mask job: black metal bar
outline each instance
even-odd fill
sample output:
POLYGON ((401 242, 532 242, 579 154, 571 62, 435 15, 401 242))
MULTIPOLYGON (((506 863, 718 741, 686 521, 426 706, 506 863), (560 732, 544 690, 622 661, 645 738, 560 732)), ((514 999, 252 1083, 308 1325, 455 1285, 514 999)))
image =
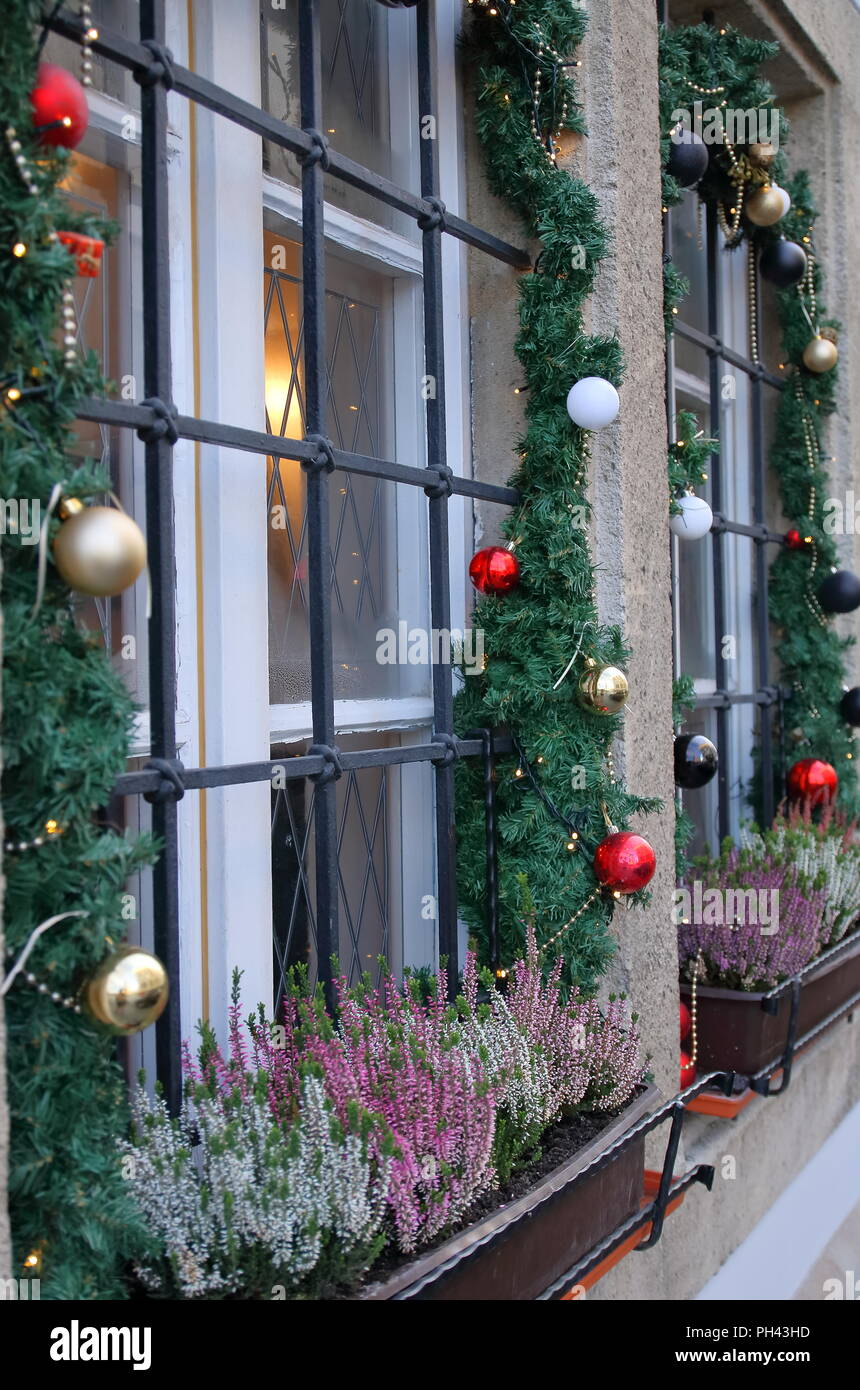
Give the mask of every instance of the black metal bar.
MULTIPOLYGON (((170 321, 167 120, 167 92, 160 80, 141 83, 141 208, 144 375, 145 394, 169 407, 172 400, 170 321)), ((172 445, 168 434, 153 428, 145 444, 148 561, 152 582, 152 602, 149 626, 149 695, 152 756, 172 761, 176 756, 175 550, 172 445)), ((171 796, 153 803, 152 826, 163 847, 153 870, 154 947, 167 969, 171 994, 165 1011, 156 1025, 157 1070, 170 1111, 176 1113, 181 1101, 181 1059, 178 832, 176 799, 171 796)), ((162 46, 165 41, 164 0, 140 0, 140 40, 162 46)))
MULTIPOLYGON (((275 775, 285 781, 318 776, 325 771, 326 761, 320 753, 251 763, 208 766, 204 768, 184 768, 180 778, 186 791, 272 780, 275 775)), ((423 744, 340 752, 339 757, 344 771, 427 762, 437 762, 445 759, 448 750, 439 744, 423 744)), ((111 794, 117 796, 144 795, 158 792, 163 780, 159 771, 145 767, 138 771, 121 774, 116 780, 111 794)), ((483 743, 477 739, 455 739, 453 743, 458 758, 483 755, 483 743)), ((508 754, 515 750, 511 738, 497 738, 494 745, 496 753, 508 754)))
MULTIPOLYGON (((714 596, 715 676, 718 690, 725 690, 727 670, 723 647, 725 632, 725 578, 722 533, 712 530, 712 565, 714 596)), ((721 840, 730 833, 729 730, 728 706, 721 704, 714 707, 717 711, 717 742, 720 754, 718 769, 718 811, 719 835, 721 840)), ((714 343, 719 341, 720 320, 717 287, 717 221, 715 209, 709 204, 707 208, 707 311, 709 332, 714 343)), ((709 425, 711 437, 718 441, 720 434, 720 354, 714 350, 709 357, 709 425)), ((711 454, 710 471, 713 510, 718 513, 722 511, 722 472, 719 447, 711 454)))
MULTIPOLYGON (((243 452, 310 463, 318 457, 318 446, 305 440, 294 439, 242 427, 204 420, 191 416, 177 415, 174 424, 179 438, 221 446, 243 452)), ((427 486, 427 469, 332 448, 335 469, 423 488, 427 486)), ((153 410, 145 404, 134 404, 87 397, 78 404, 78 418, 115 426, 138 429, 154 424, 158 418, 153 410)), ((514 489, 457 476, 451 480, 454 494, 511 506, 519 504, 520 494, 514 489)))
MULTIPOLYGON (((442 226, 445 220, 439 198, 433 34, 435 18, 435 0, 426 0, 417 11, 418 112, 422 137, 431 133, 432 138, 420 138, 421 193, 432 212, 419 222, 422 233, 427 449, 428 490, 431 623, 438 630, 450 630, 449 546, 447 469, 442 267, 442 226)), ((454 780, 453 757, 436 764, 435 781, 435 804, 439 954, 446 962, 449 998, 456 997, 459 975, 454 810, 454 780)), ((453 737, 453 699, 451 665, 434 662, 432 672, 434 719, 434 738, 444 743, 453 737)))
MULTIPOLYGON (((761 369, 751 380, 753 497, 753 518, 756 525, 764 527, 765 519, 766 456, 765 451, 761 369)), ((755 550, 755 574, 757 677, 760 688, 769 684, 769 651, 770 637, 768 595, 768 558, 763 544, 758 544, 755 550)), ((774 813, 773 729, 772 712, 769 703, 759 706, 759 764, 761 783, 761 813, 764 826, 772 824, 774 813)), ((751 310, 752 318, 750 328, 753 343, 761 343, 761 316, 755 242, 746 248, 750 260, 751 310)))
MULTIPOLYGON (((197 103, 303 159, 314 150, 314 144, 305 131, 281 121, 179 64, 172 64, 173 90, 197 103)), ((335 176, 416 220, 433 211, 424 200, 329 147, 327 154, 329 169, 335 176)), ((446 230, 457 239, 520 269, 530 269, 531 261, 528 253, 452 214, 446 218, 446 230)), ((138 74, 147 72, 157 61, 146 48, 100 29, 99 37, 90 44, 95 52, 138 74)), ((48 27, 59 34, 79 41, 84 27, 79 17, 67 8, 50 20, 48 27)))
MULTIPOLYGON (((315 466, 307 472, 308 583, 312 716, 314 745, 331 749, 335 746, 334 694, 331 609, 331 561, 328 478, 325 467, 315 466)), ((325 350, 325 254, 323 149, 314 144, 315 156, 309 151, 303 159, 302 180, 303 260, 303 303, 306 429, 309 435, 324 439, 327 377, 325 350)), ((328 769, 319 774, 314 787, 315 907, 318 978, 323 982, 329 1006, 333 1008, 332 955, 338 951, 338 873, 336 779, 328 769)), ((323 129, 322 78, 319 0, 299 0, 300 99, 303 129, 321 133, 323 129)))
POLYGON ((758 1073, 750 1079, 750 1085, 753 1090, 764 1096, 782 1095, 790 1085, 796 1042, 798 1015, 802 982, 799 977, 794 977, 790 983, 791 995, 790 1008, 785 1052, 777 1066, 766 1068, 766 1074, 758 1073), (781 1083, 778 1089, 772 1091, 770 1083, 775 1071, 782 1069, 781 1083))
POLYGON ((749 524, 733 521, 727 518, 721 513, 715 513, 711 529, 715 533, 725 532, 741 535, 753 540, 760 546, 770 543, 783 545, 785 541, 784 534, 769 530, 763 523, 749 524))
POLYGON ((752 378, 760 380, 777 389, 782 390, 786 387, 785 379, 771 372, 765 367, 731 348, 722 341, 717 332, 704 332, 676 318, 673 324, 674 331, 712 356, 718 356, 731 365, 741 370, 752 378))
POLYGON ((671 1124, 658 1191, 653 1207, 652 1226, 648 1236, 636 1247, 640 1251, 650 1248, 658 1242, 662 1233, 665 1218, 669 1192, 672 1185, 675 1162, 677 1158, 685 1114, 685 1104, 675 1104, 672 1114, 671 1124))
POLYGON ((711 708, 717 710, 728 710, 734 705, 752 704, 764 707, 768 707, 779 701, 781 688, 770 686, 753 692, 734 692, 723 690, 718 690, 707 695, 697 696, 694 703, 697 708, 711 708))
POLYGON ((498 925, 498 868, 497 849, 495 744, 493 732, 489 727, 470 731, 467 737, 471 739, 479 738, 481 742, 484 778, 486 883, 486 923, 490 968, 497 972, 499 965, 498 925))

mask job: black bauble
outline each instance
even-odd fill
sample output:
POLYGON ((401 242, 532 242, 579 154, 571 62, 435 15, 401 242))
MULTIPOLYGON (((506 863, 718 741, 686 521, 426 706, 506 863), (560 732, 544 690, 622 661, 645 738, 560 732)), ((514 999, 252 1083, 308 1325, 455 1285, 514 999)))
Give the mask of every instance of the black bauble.
POLYGON ((860 686, 849 689, 845 692, 840 703, 840 713, 845 722, 855 727, 860 726, 860 686))
POLYGON ((852 571, 839 570, 830 574, 821 585, 818 594, 819 601, 823 610, 828 613, 848 613, 860 607, 860 579, 852 571))
POLYGON ((676 736, 674 743, 674 777, 677 785, 688 790, 698 789, 706 785, 716 775, 718 764, 718 754, 715 745, 703 735, 699 734, 676 736))
POLYGON ((759 266, 762 276, 779 288, 785 289, 797 284, 803 279, 807 266, 807 259, 805 251, 798 243, 779 237, 764 249, 760 258, 759 266))
POLYGON ((682 187, 687 188, 694 186, 702 177, 708 166, 709 159, 707 147, 699 135, 691 130, 684 129, 671 138, 671 146, 667 169, 682 187))

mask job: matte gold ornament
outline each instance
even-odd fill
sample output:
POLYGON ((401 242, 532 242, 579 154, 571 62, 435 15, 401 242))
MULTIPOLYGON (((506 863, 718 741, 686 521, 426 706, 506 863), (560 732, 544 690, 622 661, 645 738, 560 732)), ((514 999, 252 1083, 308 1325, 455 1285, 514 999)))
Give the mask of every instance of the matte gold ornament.
POLYGON ((104 597, 117 595, 134 583, 146 565, 147 556, 146 543, 142 532, 132 518, 119 508, 98 505, 84 506, 77 498, 64 498, 57 509, 62 522, 53 544, 54 559, 61 576, 72 589, 91 596, 104 597))
POLYGON ((620 712, 628 699, 629 687, 626 675, 619 668, 612 666, 600 666, 590 657, 586 663, 586 669, 580 679, 578 689, 579 700, 583 707, 594 713, 602 715, 612 715, 620 712))
POLYGON ((785 203, 781 191, 773 185, 765 184, 749 197, 744 206, 744 210, 749 220, 757 226, 766 227, 774 224, 784 215, 785 203))
POLYGON ((139 1032, 157 1020, 165 1008, 169 993, 169 982, 165 968, 157 957, 136 946, 127 944, 116 948, 101 964, 84 989, 84 1002, 89 1013, 99 1022, 106 1025, 116 1034, 125 1036, 139 1032))
POLYGON ((770 168, 776 156, 776 150, 771 141, 751 143, 747 151, 750 162, 760 168, 770 168))
POLYGON ((819 334, 814 337, 807 345, 803 351, 802 360, 807 369, 815 373, 822 373, 829 370, 835 366, 838 358, 838 350, 836 344, 830 339, 819 334))

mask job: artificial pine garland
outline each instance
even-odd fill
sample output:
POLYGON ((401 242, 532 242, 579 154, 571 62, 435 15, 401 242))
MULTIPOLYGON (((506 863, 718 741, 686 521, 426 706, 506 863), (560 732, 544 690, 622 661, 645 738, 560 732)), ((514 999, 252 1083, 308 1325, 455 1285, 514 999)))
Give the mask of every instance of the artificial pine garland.
MULTIPOLYGON (((87 913, 57 925, 38 940, 26 966, 50 991, 44 994, 17 978, 5 995, 9 1100, 12 1118, 9 1194, 17 1275, 41 1278, 42 1298, 95 1299, 122 1297, 121 1260, 141 1245, 141 1233, 124 1189, 115 1142, 126 1126, 122 1079, 115 1060, 115 1039, 61 1001, 74 999, 80 983, 125 934, 121 897, 130 875, 151 857, 151 843, 125 838, 96 819, 128 757, 133 708, 127 690, 110 666, 100 637, 81 627, 66 587, 49 561, 43 603, 34 617, 39 548, 7 529, 3 537, 3 812, 6 832, 4 924, 9 969, 39 922, 71 910, 87 913)), ((45 513, 56 483, 79 498, 105 493, 111 481, 101 466, 76 454, 73 426, 79 399, 106 391, 98 362, 57 343, 63 294, 76 269, 69 251, 51 234, 65 228, 104 238, 107 230, 91 219, 76 217, 57 187, 68 171, 68 152, 39 144, 29 97, 36 77, 40 0, 6 0, 3 61, 0 71, 0 109, 7 130, 0 156, 0 490, 4 504, 25 500, 45 513), (27 179, 15 153, 23 153, 27 179)))
MULTIPOLYGON (((502 526, 518 557, 522 581, 511 594, 478 602, 473 621, 484 633, 487 666, 482 676, 466 676, 455 708, 459 733, 479 725, 514 732, 521 757, 500 759, 497 772, 500 922, 498 964, 506 968, 524 954, 526 903, 548 956, 563 955, 566 981, 591 988, 611 957, 612 896, 601 894, 592 867, 593 852, 611 825, 624 826, 634 812, 656 810, 659 802, 629 794, 614 776, 610 752, 621 718, 588 712, 577 703, 577 686, 587 658, 622 666, 628 656, 619 628, 598 623, 587 529, 590 513, 587 491, 588 433, 572 424, 564 405, 571 383, 594 374, 617 384, 623 368, 617 339, 588 335, 583 330, 582 309, 608 242, 594 195, 584 183, 557 166, 557 139, 562 131, 585 131, 571 78, 572 58, 588 22, 582 9, 563 0, 495 0, 493 6, 476 7, 468 46, 473 60, 477 127, 490 188, 520 213, 529 234, 543 243, 532 273, 521 276, 517 352, 527 384, 527 431, 519 446, 519 465, 511 481, 523 498, 502 526)), ((488 962, 481 768, 464 764, 458 768, 457 813, 460 908, 488 962)))
MULTIPOLYGON (((835 410, 836 369, 814 374, 803 365, 803 352, 815 331, 837 326, 824 316, 820 298, 822 275, 813 240, 816 212, 806 172, 787 180, 784 148, 789 128, 783 114, 774 108, 775 92, 761 72, 762 65, 778 53, 778 44, 747 37, 733 29, 702 25, 660 30, 660 110, 664 208, 679 204, 684 192, 667 169, 671 148, 670 135, 678 110, 692 110, 693 104, 744 111, 773 109, 778 122, 779 148, 766 177, 786 187, 793 201, 789 213, 773 226, 752 228, 750 254, 755 255, 782 236, 803 245, 809 255, 817 315, 811 315, 809 283, 775 293, 782 334, 781 359, 787 370, 786 387, 779 395, 770 463, 777 477, 784 514, 809 542, 800 553, 787 549, 778 552, 769 575, 769 613, 776 632, 782 683, 793 691, 785 709, 787 761, 812 755, 833 764, 839 775, 839 802, 848 813, 857 814, 858 796, 851 731, 839 714, 845 670, 844 654, 851 641, 840 638, 817 602, 816 589, 838 557, 834 541, 824 527, 829 481, 822 444, 825 417, 835 410)), ((730 203, 739 209, 738 176, 752 172, 745 164, 735 171, 730 157, 712 158, 698 186, 699 197, 725 210, 730 203)), ((668 259, 664 271, 667 333, 688 286, 668 259)), ((680 476, 690 456, 679 461, 677 445, 669 451, 670 492, 695 480, 680 476)), ((728 246, 739 245, 751 229, 736 216, 738 227, 728 246)), ((775 759, 776 800, 783 798, 783 770, 775 759)), ((679 417, 677 438, 689 442, 689 424, 679 417)), ((757 778, 750 793, 754 806, 759 802, 757 778)))

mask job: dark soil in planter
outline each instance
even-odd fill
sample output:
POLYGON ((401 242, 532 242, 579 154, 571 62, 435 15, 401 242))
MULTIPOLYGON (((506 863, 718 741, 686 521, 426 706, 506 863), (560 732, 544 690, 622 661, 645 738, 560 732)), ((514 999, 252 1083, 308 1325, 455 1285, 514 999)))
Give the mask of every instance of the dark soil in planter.
MULTIPOLYGON (((357 1287, 384 1281, 398 1269, 443 1244, 455 1233, 481 1220, 507 1204, 526 1194, 544 1178, 590 1143, 622 1113, 626 1106, 611 1111, 581 1113, 551 1126, 543 1135, 540 1146, 540 1157, 513 1174, 508 1184, 487 1191, 478 1199, 459 1222, 411 1254, 404 1255, 393 1245, 386 1248, 357 1287)), ((355 1297, 355 1286, 341 1294, 345 1297, 355 1297)), ((633 1095, 638 1096, 645 1088, 640 1088, 633 1095)))

